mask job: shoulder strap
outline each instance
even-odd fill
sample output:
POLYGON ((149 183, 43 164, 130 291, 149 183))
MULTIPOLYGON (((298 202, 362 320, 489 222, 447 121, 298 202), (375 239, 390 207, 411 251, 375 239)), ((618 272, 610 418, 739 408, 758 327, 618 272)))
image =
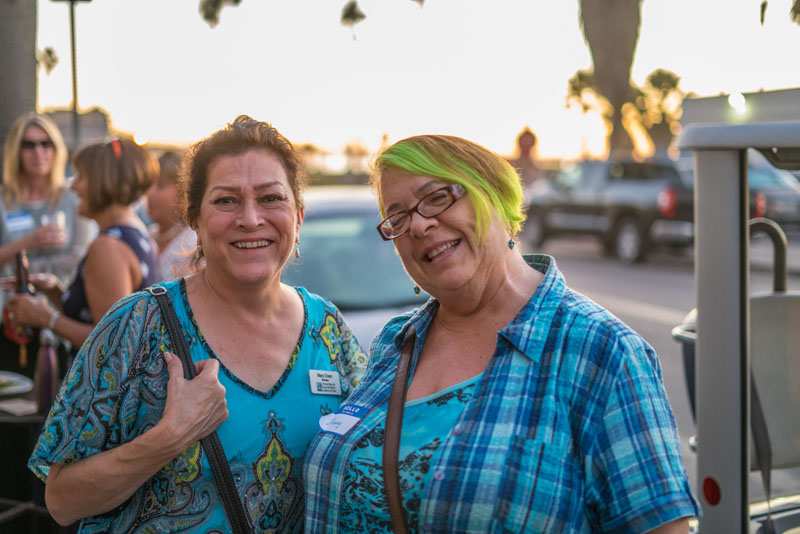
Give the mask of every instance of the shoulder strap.
POLYGON ((391 518, 392 529, 395 534, 407 534, 408 530, 403 509, 398 467, 399 446, 406 395, 408 371, 415 339, 415 333, 412 326, 405 338, 389 402, 387 414, 383 450, 383 462, 384 488, 391 518))
MULTIPOLYGON (((232 474, 217 433, 214 432, 201 440, 201 444, 208 458, 214 479, 234 534, 246 534, 252 531, 234 483, 232 474)), ((196 376, 196 369, 190 355, 177 318, 165 288, 157 285, 147 288, 148 292, 155 297, 161 310, 163 320, 177 355, 182 361, 185 379, 190 380, 196 376)))

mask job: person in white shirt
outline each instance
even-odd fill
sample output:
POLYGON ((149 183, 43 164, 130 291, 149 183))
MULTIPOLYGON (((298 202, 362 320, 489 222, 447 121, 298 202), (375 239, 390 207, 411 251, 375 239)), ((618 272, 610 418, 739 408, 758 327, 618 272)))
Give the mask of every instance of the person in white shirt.
POLYGON ((182 221, 177 184, 181 165, 181 156, 175 152, 168 151, 159 156, 160 176, 147 192, 147 210, 155 225, 151 234, 158 246, 158 261, 159 275, 162 280, 174 279, 190 273, 192 269, 192 256, 196 248, 197 238, 195 232, 182 221))

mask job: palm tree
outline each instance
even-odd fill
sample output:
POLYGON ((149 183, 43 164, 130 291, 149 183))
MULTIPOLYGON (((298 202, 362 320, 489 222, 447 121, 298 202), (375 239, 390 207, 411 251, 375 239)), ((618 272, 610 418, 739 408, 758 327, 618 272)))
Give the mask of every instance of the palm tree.
POLYGON ((593 76, 596 89, 609 102, 611 109, 611 132, 609 138, 609 158, 631 156, 632 142, 622 124, 622 107, 632 100, 634 95, 630 84, 630 74, 639 34, 641 15, 641 0, 579 0, 581 27, 591 53, 593 65, 593 76))
POLYGON ((635 104, 640 114, 640 120, 650 136, 654 146, 656 156, 666 157, 682 114, 682 105, 685 94, 680 87, 680 77, 674 73, 665 69, 655 69, 646 79, 644 86, 639 89, 635 104))
POLYGON ((37 89, 36 82, 36 1, 22 0, 0 0, 0 51, 0 80, 0 144, 0 148, 12 123, 20 114, 35 110, 37 89))

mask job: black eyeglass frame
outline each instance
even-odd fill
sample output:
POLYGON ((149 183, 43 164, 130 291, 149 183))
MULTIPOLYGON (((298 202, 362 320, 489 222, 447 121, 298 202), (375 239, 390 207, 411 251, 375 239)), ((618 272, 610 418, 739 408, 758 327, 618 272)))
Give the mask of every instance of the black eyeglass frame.
POLYGON ((425 218, 432 218, 441 214, 451 207, 461 198, 465 196, 466 192, 465 188, 459 184, 449 184, 428 193, 424 196, 413 206, 405 210, 396 212, 384 218, 376 227, 377 230, 382 239, 386 241, 391 241, 404 235, 409 231, 411 218, 414 212, 425 218), (434 213, 428 212, 428 214, 422 213, 419 208, 426 200, 443 191, 448 192, 452 200, 445 206, 434 213), (399 215, 407 215, 409 222, 408 226, 399 234, 389 237, 382 232, 382 226, 389 220, 399 215))

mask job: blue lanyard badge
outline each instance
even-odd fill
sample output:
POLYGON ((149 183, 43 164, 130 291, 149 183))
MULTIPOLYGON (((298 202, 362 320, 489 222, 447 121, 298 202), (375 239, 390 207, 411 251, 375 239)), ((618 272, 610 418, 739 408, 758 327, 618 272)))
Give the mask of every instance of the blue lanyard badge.
POLYGON ((342 436, 355 426, 368 412, 367 408, 349 404, 341 405, 337 413, 329 414, 321 417, 319 421, 320 428, 324 431, 331 432, 342 436))

